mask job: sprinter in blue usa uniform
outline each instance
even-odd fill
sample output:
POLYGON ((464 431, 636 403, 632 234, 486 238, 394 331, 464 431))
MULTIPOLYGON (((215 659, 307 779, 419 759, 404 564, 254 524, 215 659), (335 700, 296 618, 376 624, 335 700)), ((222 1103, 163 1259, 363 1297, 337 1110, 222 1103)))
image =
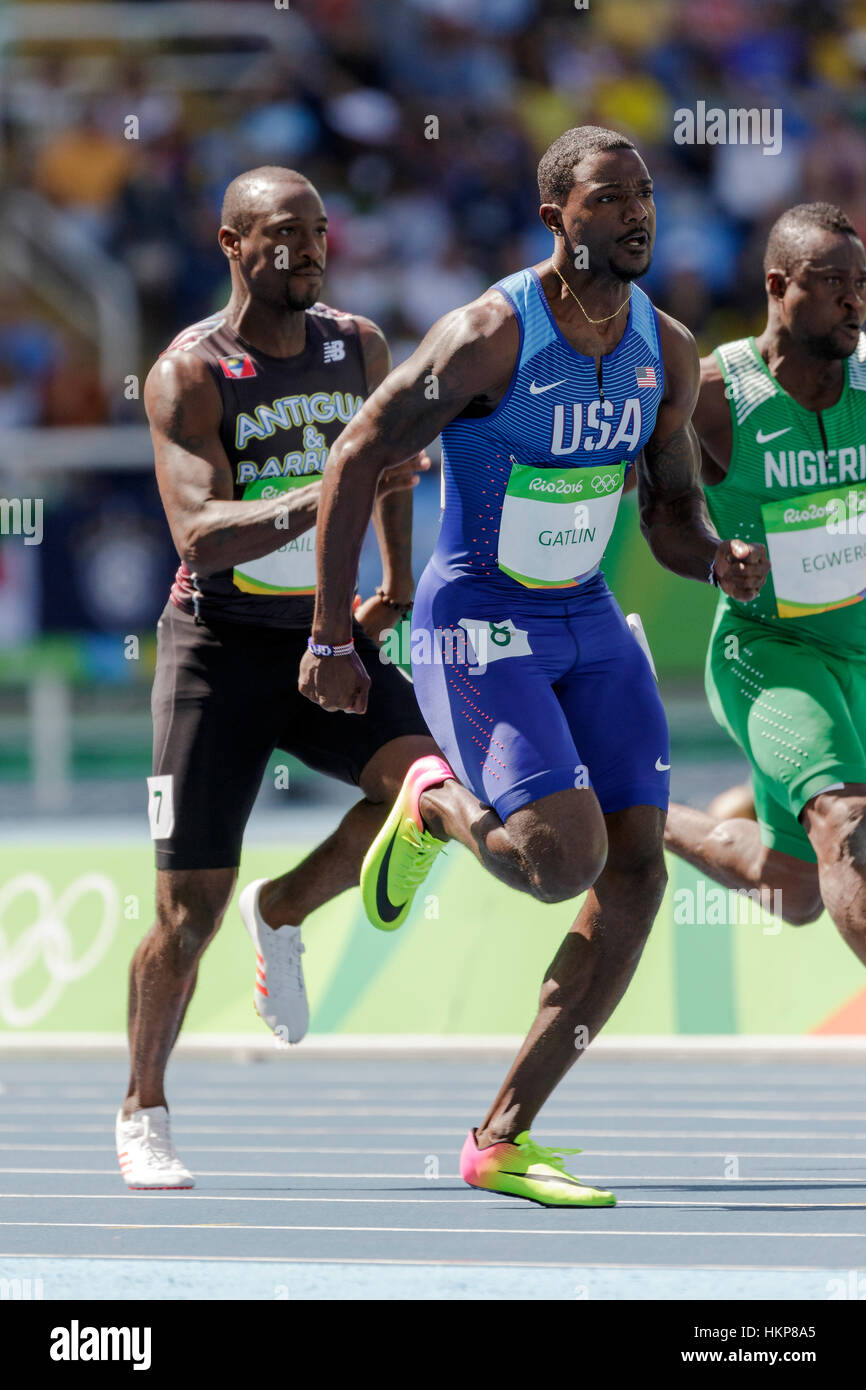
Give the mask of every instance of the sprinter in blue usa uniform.
POLYGON ((412 663, 418 704, 446 760, 425 757, 411 769, 392 813, 367 856, 361 881, 367 915, 381 929, 399 926, 432 860, 449 837, 463 842, 498 877, 548 903, 588 895, 545 978, 537 1019, 492 1108, 464 1145, 461 1170, 469 1183, 556 1205, 611 1205, 613 1194, 585 1187, 529 1138, 530 1123, 561 1077, 618 1005, 636 966, 665 889, 662 838, 669 791, 669 742, 665 717, 647 657, 630 630, 599 569, 628 472, 636 467, 642 530, 658 562, 683 577, 716 584, 741 601, 758 593, 768 569, 764 547, 719 538, 707 519, 699 481, 699 452, 690 421, 699 383, 699 356, 689 331, 656 309, 634 283, 650 266, 656 225, 651 178, 632 142, 612 131, 584 126, 559 137, 539 163, 540 216, 556 240, 550 260, 506 278, 477 301, 439 320, 412 357, 388 377, 332 446, 319 513, 318 591, 310 649, 301 664, 300 689, 324 709, 363 712, 370 679, 350 642, 350 599, 358 555, 380 471, 442 434, 445 505, 441 534, 416 595, 413 636, 426 635, 433 658, 412 663), (470 819, 457 779, 490 809, 470 819))

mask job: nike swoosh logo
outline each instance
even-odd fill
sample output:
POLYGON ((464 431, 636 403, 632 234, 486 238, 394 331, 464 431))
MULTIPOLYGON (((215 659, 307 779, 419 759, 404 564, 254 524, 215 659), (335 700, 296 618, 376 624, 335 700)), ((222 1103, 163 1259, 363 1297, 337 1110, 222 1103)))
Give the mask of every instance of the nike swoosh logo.
POLYGON ((655 767, 658 771, 670 770, 670 764, 665 764, 661 762, 660 758, 656 758, 655 767))
POLYGON ((377 911, 381 919, 386 922, 394 921, 400 913, 405 903, 395 906, 391 901, 387 892, 387 879, 390 860, 395 841, 400 829, 399 825, 392 838, 381 864, 376 887, 376 903, 377 911))
POLYGON ((535 395, 541 394, 559 385, 563 384, 567 379, 564 378, 560 380, 546 385, 537 386, 534 380, 530 383, 529 390, 530 394, 535 395))
POLYGON ((766 443, 788 432, 793 427, 785 427, 785 428, 766 434, 760 430, 756 433, 755 439, 757 443, 762 444, 766 443))

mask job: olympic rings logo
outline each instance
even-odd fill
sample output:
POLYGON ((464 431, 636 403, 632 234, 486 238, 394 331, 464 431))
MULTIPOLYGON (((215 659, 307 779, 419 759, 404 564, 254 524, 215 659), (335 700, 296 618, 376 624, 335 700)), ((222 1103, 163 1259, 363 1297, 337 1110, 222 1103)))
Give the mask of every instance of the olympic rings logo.
POLYGON ((593 489, 597 494, 608 493, 620 486, 620 480, 618 475, 610 474, 601 474, 593 477, 591 481, 591 485, 593 489))
POLYGON ((0 888, 0 1018, 12 1028, 25 1028, 43 1019, 52 1009, 68 984, 89 974, 105 955, 113 939, 120 917, 120 901, 116 886, 104 875, 96 872, 83 875, 71 883, 55 901, 53 889, 43 876, 33 873, 20 874, 0 888), (87 918, 95 924, 94 934, 85 949, 76 957, 76 944, 66 919, 78 902, 92 893, 101 906, 87 918), (14 997, 15 984, 35 966, 41 965, 50 978, 40 997, 25 1005, 18 1004, 14 997), (15 899, 28 895, 36 899, 36 915, 28 926, 14 934, 4 928, 4 918, 15 899))

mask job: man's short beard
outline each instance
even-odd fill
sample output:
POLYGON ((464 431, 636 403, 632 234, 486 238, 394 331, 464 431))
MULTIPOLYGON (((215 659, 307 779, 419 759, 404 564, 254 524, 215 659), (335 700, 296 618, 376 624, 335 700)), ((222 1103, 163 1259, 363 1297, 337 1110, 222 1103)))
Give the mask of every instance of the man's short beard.
POLYGON ((608 261, 608 269, 611 276, 623 283, 631 283, 641 278, 647 274, 651 265, 651 255, 645 266, 639 269, 626 269, 615 265, 612 261, 608 261))
MULTIPOLYGON (((649 248, 649 258, 645 266, 638 270, 626 269, 614 265, 612 258, 608 256, 607 273, 621 283, 630 283, 644 276, 649 270, 651 263, 652 255, 651 248, 649 248)), ((576 265, 575 247, 568 236, 564 232, 563 237, 565 248, 572 265, 576 265)), ((589 265, 586 269, 593 270, 594 266, 589 265)))
POLYGON ((317 290, 311 287, 301 296, 293 294, 287 282, 284 298, 285 307, 292 312, 299 312, 308 310, 317 302, 318 296, 317 290))
POLYGON ((832 340, 826 336, 818 337, 807 337, 804 344, 809 355, 821 360, 830 361, 844 360, 851 356, 857 349, 857 343, 849 350, 843 350, 834 344, 832 340))

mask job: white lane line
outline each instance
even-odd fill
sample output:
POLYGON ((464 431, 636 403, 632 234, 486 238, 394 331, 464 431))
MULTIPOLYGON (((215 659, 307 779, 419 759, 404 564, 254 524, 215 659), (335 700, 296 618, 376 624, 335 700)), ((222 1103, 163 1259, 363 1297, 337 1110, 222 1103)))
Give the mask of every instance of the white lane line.
MULTIPOLYGON (((822 1145, 829 1140, 866 1141, 866 1131, 853 1130, 805 1132, 801 1129, 756 1131, 724 1130, 677 1130, 673 1129, 641 1130, 602 1129, 546 1124, 539 1127, 539 1132, 549 1132, 555 1128, 556 1144, 573 1138, 690 1140, 712 1140, 716 1141, 793 1140, 807 1144, 811 1139, 822 1145)), ((415 1128, 402 1125, 365 1125, 353 1123, 345 1145, 352 1151, 359 1149, 356 1135, 370 1133, 378 1136, 393 1134, 405 1139, 417 1137, 426 1140, 439 1139, 460 1145, 465 1137, 466 1127, 459 1125, 448 1128, 415 1128)), ((52 1132, 105 1134, 113 1131, 112 1122, 86 1125, 64 1123, 53 1127, 49 1118, 30 1124, 0 1124, 0 1132, 33 1134, 32 1148, 41 1148, 41 1136, 52 1132)), ((277 1138, 284 1134, 297 1138, 299 1134, 337 1138, 346 1131, 330 1126, 287 1125, 282 1127, 240 1129, 240 1133, 249 1133, 251 1145, 256 1148, 259 1138, 277 1138)), ((238 1135, 239 1127, 235 1125, 213 1126, 188 1125, 181 1115, 173 1135, 178 1141, 185 1143, 189 1135, 238 1135)))
POLYGON ((58 1228, 119 1230, 209 1230, 252 1231, 335 1232, 345 1236, 358 1233, 393 1234, 456 1234, 462 1237, 473 1235, 535 1235, 581 1237, 639 1236, 688 1238, 729 1237, 741 1240, 745 1238, 804 1239, 865 1239, 861 1232, 702 1231, 634 1229, 585 1229, 573 1226, 566 1228, 445 1228, 433 1226, 411 1227, 361 1226, 330 1226, 302 1224, 249 1224, 229 1222, 175 1223, 83 1222, 63 1222, 14 1221, 0 1223, 0 1227, 53 1229, 58 1228))
MULTIPOLYGON (((446 1102, 455 1100, 478 1101, 489 1098, 492 1082, 469 1087, 459 1084, 438 1090, 428 1090, 421 1086, 408 1085, 401 1079, 389 1085, 332 1089, 333 1083, 298 1084, 291 1078, 287 1083, 281 1080, 270 1088, 260 1089, 226 1086, 210 1090, 188 1089, 181 1084, 177 1090, 184 1103, 229 1102, 269 1102, 278 1094, 290 1093, 293 1098, 364 1102, 378 1098, 391 1099, 395 1089, 403 1089, 417 1100, 427 1102, 446 1102)), ((620 1099, 635 1096, 642 1099, 655 1090, 669 1092, 675 1089, 678 1099, 702 1101, 710 1089, 724 1100, 729 1089, 733 1100, 761 1104, 778 1097, 797 1099, 806 1088, 800 1085, 770 1087, 763 1090, 745 1091, 733 1084, 726 1086, 714 1080, 692 1086, 654 1082, 648 1079, 645 1083, 625 1085, 607 1083, 590 1087, 583 1084, 568 1093, 576 1100, 593 1089, 603 1094, 601 1098, 620 1099)), ((117 1103, 118 1091, 116 1085, 101 1087, 69 1087, 60 1082, 39 1087, 12 1083, 4 1088, 7 1095, 23 1100, 55 1099, 70 1102, 96 1101, 111 1104, 117 1103)), ((817 1083, 812 1089, 822 1101, 848 1103, 857 1098, 862 1087, 853 1082, 847 1090, 829 1090, 817 1083)))
MULTIPOLYGON (((584 1181, 633 1182, 662 1184, 677 1183, 705 1184, 716 1181, 735 1186, 746 1182, 759 1185, 840 1187, 846 1185, 866 1187, 866 1181, 863 1177, 811 1178, 796 1174, 780 1177, 763 1176, 759 1174, 728 1178, 717 1172, 685 1175, 649 1175, 633 1173, 591 1173, 581 1167, 580 1178, 584 1181)), ((248 1179, 276 1178, 285 1180, 308 1179, 341 1180, 350 1183, 356 1180, 424 1180, 430 1183, 430 1189, 435 1191, 435 1183, 445 1180, 462 1181, 459 1172, 440 1173, 436 1179, 427 1179, 420 1168, 410 1172, 382 1172, 266 1170, 196 1170, 196 1175, 201 1178, 210 1177, 248 1179)), ((117 1166, 104 1169, 76 1168, 2 1167, 0 1173, 9 1175, 120 1176, 117 1166)), ((35 1192, 27 1195, 37 1198, 47 1194, 35 1192)), ((0 1193, 0 1202, 13 1194, 0 1193)), ((89 1194, 95 1199, 103 1194, 89 1194)))
MULTIPOLYGON (((317 1154, 343 1156, 359 1152, 356 1146, 261 1145, 252 1137, 247 1145, 194 1144, 184 1140, 183 1149, 188 1152, 213 1153, 308 1155, 317 1154)), ((583 1151, 584 1158, 612 1157, 649 1158, 673 1157, 678 1159, 695 1158, 728 1159, 731 1155, 724 1150, 599 1149, 586 1147, 583 1151)), ((802 1148, 792 1151, 750 1151, 738 1148, 736 1158, 820 1160, 839 1159, 866 1162, 866 1152, 828 1152, 822 1147, 813 1154, 802 1148)), ((0 1142, 0 1152, 29 1153, 36 1147, 41 1152, 82 1153, 97 1153, 105 1155, 111 1151, 108 1143, 94 1144, 44 1143, 16 1144, 0 1142)), ((363 1145, 363 1156, 427 1156, 428 1148, 383 1147, 363 1145)), ((26 1169, 6 1169, 1 1171, 37 1171, 26 1169)))
MULTIPOLYGON (((605 1034, 594 1043, 589 1066, 620 1064, 634 1059, 644 1065, 651 1059, 665 1066, 759 1060, 765 1065, 824 1061, 828 1056, 832 1064, 866 1055, 866 1036, 773 1035, 713 1035, 605 1034)), ((315 1061, 368 1065, 395 1060, 405 1063, 410 1060, 422 1067, 444 1062, 478 1067, 495 1060, 503 1052, 514 1055, 525 1040, 522 1034, 310 1034, 295 1065, 315 1061)), ((126 1055, 128 1037, 122 1032, 51 1031, 28 1034, 10 1030, 0 1034, 0 1050, 22 1056, 27 1048, 31 1057, 62 1056, 77 1048, 126 1055)), ((246 1061, 250 1056, 274 1057, 274 1039, 261 1027, 252 1033, 238 1034, 187 1032, 179 1039, 176 1055, 212 1069, 226 1056, 246 1061)))
MULTIPOLYGON (((691 1158, 729 1158, 729 1154, 723 1150, 691 1151, 681 1149, 671 1150, 641 1150, 635 1149, 607 1150, 594 1147, 583 1149, 584 1157, 672 1157, 680 1159, 691 1158)), ((850 1161, 863 1160, 866 1164, 866 1153, 847 1152, 828 1152, 822 1147, 811 1154, 806 1150, 799 1148, 793 1151, 750 1151, 739 1149, 736 1156, 740 1158, 805 1159, 805 1160, 842 1158, 850 1161)), ((318 1152, 314 1148, 305 1152, 318 1152)), ((366 1149, 365 1152, 374 1152, 366 1149)))
MULTIPOLYGON (((3 1198, 28 1201, 63 1200, 99 1202, 117 1200, 165 1200, 176 1202, 182 1197, 188 1203, 205 1201, 222 1203, 231 1202, 372 1205, 420 1205, 424 1206, 457 1205, 465 1206, 475 1195, 469 1189, 458 1198, 436 1196, 433 1188, 425 1197, 373 1197, 313 1196, 306 1193, 274 1196, 210 1194, 183 1190, 179 1192, 150 1191, 101 1193, 0 1193, 3 1198)), ((738 1207, 751 1210, 793 1209, 802 1210, 866 1210, 866 1202, 803 1202, 799 1201, 763 1202, 752 1200, 647 1199, 623 1199, 616 1204, 621 1207, 661 1207, 730 1210, 738 1207)), ((22 1224, 14 1222, 0 1222, 0 1226, 22 1224)), ((503 1194, 487 1193, 488 1199, 503 1194)))
MULTIPOLYGON (((566 1108, 546 1109, 545 1119, 555 1123, 558 1119, 573 1120, 576 1110, 598 1119, 604 1116, 674 1119, 798 1120, 812 1122, 862 1119, 862 1108, 845 1111, 756 1110, 648 1107, 607 1107, 576 1102, 566 1108)), ((443 1107, 435 1108, 398 1105, 384 1106, 246 1106, 182 1106, 183 1116, 222 1117, 234 1119, 283 1118, 294 1119, 334 1117, 340 1119, 384 1117, 447 1118, 464 1119, 467 1109, 460 1107, 443 1107)), ((52 1103, 52 1112, 57 1117, 103 1113, 102 1107, 90 1105, 65 1106, 52 1103)), ((45 1114, 44 1103, 33 1102, 25 1105, 3 1105, 3 1113, 11 1115, 45 1114)))
POLYGON ((630 1262, 594 1260, 576 1265, 575 1261, 547 1260, 520 1260, 448 1258, 413 1259, 408 1257, 257 1255, 206 1255, 118 1253, 83 1253, 72 1256, 64 1253, 22 1251, 0 1257, 14 1259, 31 1259, 68 1261, 133 1260, 148 1262, 179 1261, 207 1264, 215 1262, 232 1263, 271 1263, 355 1265, 396 1265, 414 1268, 420 1266, 486 1268, 555 1268, 588 1270, 635 1270, 668 1273, 689 1273, 693 1270, 705 1270, 744 1273, 758 1272, 775 1274, 804 1273, 821 1275, 828 1272, 822 1266, 790 1264, 780 1266, 716 1263, 690 1263, 686 1269, 673 1264, 662 1266, 645 1262, 630 1262))
MULTIPOLYGON (((315 1154, 344 1155, 358 1152, 357 1146, 346 1145, 325 1147, 311 1146, 262 1146, 252 1138, 248 1145, 198 1145, 184 1142, 185 1150, 200 1152, 252 1154, 274 1153, 281 1154, 315 1154)), ((111 1147, 104 1142, 100 1144, 47 1144, 39 1142, 38 1147, 40 1151, 54 1151, 66 1153, 81 1152, 106 1154, 111 1147)), ((376 1147, 364 1145, 363 1155, 426 1156, 427 1150, 423 1147, 414 1148, 376 1147)), ((29 1152, 34 1146, 29 1144, 0 1143, 0 1152, 29 1152)), ((720 1152, 710 1156, 726 1156, 720 1152)), ((680 1156, 678 1150, 675 1156, 680 1156)))
MULTIPOLYGON (((836 1066, 823 1059, 808 1072, 786 1063, 774 1069, 747 1064, 735 1069, 729 1061, 720 1061, 714 1066, 699 1061, 695 1066, 680 1064, 666 1068, 655 1060, 641 1064, 622 1062, 602 1068, 583 1063, 577 1080, 566 1084, 588 1088, 640 1090, 644 1084, 654 1087, 677 1085, 693 1090, 708 1081, 738 1091, 741 1086, 756 1091, 809 1088, 822 1089, 830 1078, 831 1086, 856 1088, 863 1063, 859 1059, 836 1066)), ((459 1091, 485 1087, 502 1065, 497 1058, 482 1072, 455 1059, 437 1066, 422 1065, 411 1067, 397 1059, 381 1059, 364 1069, 345 1058, 323 1070, 318 1059, 310 1059, 310 1066, 293 1047, 284 1061, 284 1048, 274 1043, 275 1062, 279 1075, 291 1077, 291 1084, 312 1089, 337 1087, 343 1089, 386 1090, 395 1082, 420 1089, 425 1094, 438 1091, 450 1095, 451 1078, 459 1091)), ((34 1066, 32 1059, 17 1063, 9 1055, 3 1058, 4 1085, 43 1092, 62 1086, 81 1093, 111 1090, 117 1085, 111 1066, 98 1075, 98 1064, 87 1058, 68 1059, 57 1053, 48 1067, 43 1061, 41 1079, 28 1074, 34 1066), (16 1065, 20 1066, 21 1074, 16 1077, 16 1065)), ((233 1065, 214 1063, 209 1078, 186 1065, 174 1055, 178 1084, 204 1095, 244 1090, 247 1075, 254 1082, 251 1091, 269 1089, 271 1074, 247 1063, 233 1065)))

